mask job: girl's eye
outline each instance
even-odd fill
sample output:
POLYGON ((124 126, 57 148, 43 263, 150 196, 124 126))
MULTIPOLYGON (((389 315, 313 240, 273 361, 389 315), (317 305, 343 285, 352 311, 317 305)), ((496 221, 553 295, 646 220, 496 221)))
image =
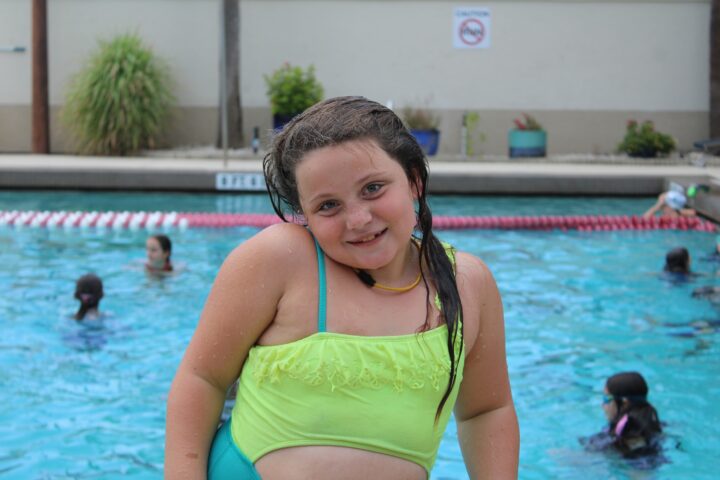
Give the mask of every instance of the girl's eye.
POLYGON ((382 184, 376 183, 372 183, 368 185, 365 188, 368 193, 373 194, 379 192, 382 188, 382 184))
POLYGON ((324 211, 328 211, 336 207, 337 206, 337 202, 333 201, 325 201, 327 202, 323 202, 318 208, 318 211, 322 212, 324 211))

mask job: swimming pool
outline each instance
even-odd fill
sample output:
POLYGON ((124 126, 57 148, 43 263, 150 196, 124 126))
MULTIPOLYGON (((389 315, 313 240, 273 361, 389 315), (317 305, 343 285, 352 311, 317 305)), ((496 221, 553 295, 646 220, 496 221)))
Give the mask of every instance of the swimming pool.
MULTIPOLYGON (((710 303, 689 297, 694 286, 717 284, 717 265, 700 259, 712 248, 714 237, 706 233, 665 231, 574 232, 494 231, 440 231, 441 238, 483 258, 495 272, 505 305, 509 369, 522 433, 520 478, 710 478, 720 449, 719 367, 720 363, 719 333, 695 331, 690 327, 662 326, 667 323, 719 318, 710 303), (638 473, 620 459, 584 452, 577 439, 600 430, 604 418, 600 408, 602 384, 607 375, 626 369, 641 370, 651 387, 650 399, 667 425, 667 455, 670 461, 654 472, 638 473), (694 269, 704 274, 691 284, 673 285, 657 277, 665 250, 680 244, 687 246, 694 257, 694 269)), ((138 266, 147 232, 120 230, 4 229, 0 229, 0 323, 3 333, 0 345, 0 477, 13 479, 82 477, 152 479, 162 476, 166 392, 221 261, 234 246, 257 231, 252 228, 172 231, 175 258, 188 266, 180 275, 159 280, 148 278, 138 266), (104 277, 106 294, 101 307, 112 313, 103 326, 91 330, 68 319, 77 305, 72 297, 74 278, 92 269, 104 277)), ((0 192, 0 209, 192 210, 270 212, 264 196, 171 195, 34 192, 0 192)), ((432 199, 436 214, 486 214, 640 213, 652 199, 439 197, 432 199)), ((443 442, 432 479, 462 479, 466 477, 451 425, 443 442)))

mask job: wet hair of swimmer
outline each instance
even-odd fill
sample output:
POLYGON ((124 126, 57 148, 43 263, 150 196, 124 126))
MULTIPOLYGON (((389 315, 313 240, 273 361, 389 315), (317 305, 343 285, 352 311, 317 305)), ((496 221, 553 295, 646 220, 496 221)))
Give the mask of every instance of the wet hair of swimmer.
MULTIPOLYGON (((443 246, 432 230, 432 215, 426 200, 428 177, 428 163, 423 151, 400 119, 393 111, 379 103, 357 96, 348 96, 327 99, 311 107, 292 119, 274 138, 271 146, 263 161, 263 166, 267 188, 275 212, 283 220, 302 215, 295 172, 297 166, 306 154, 314 150, 353 141, 373 142, 387 154, 401 165, 408 179, 418 193, 417 227, 420 232, 420 268, 425 286, 433 282, 441 302, 445 321, 450 333, 447 346, 451 368, 447 388, 439 404, 436 414, 437 421, 455 383, 462 345, 461 303, 452 265, 443 246)), ((430 308, 431 302, 428 297, 425 328, 429 328, 430 308)))
POLYGON ((656 437, 662 430, 657 411, 647 400, 648 386, 644 378, 640 373, 632 371, 615 374, 608 378, 606 382, 606 387, 617 407, 617 412, 615 416, 610 422, 610 431, 616 438, 616 446, 625 454, 631 454, 635 448, 630 444, 629 439, 642 439, 644 443, 643 449, 653 448, 656 437))
POLYGON ((75 315, 75 319, 82 320, 89 310, 98 308, 100 301, 104 296, 102 279, 95 275, 90 273, 82 276, 76 281, 76 285, 74 297, 80 301, 80 307, 75 315))
POLYGON ((664 269, 665 271, 673 273, 690 273, 690 256, 688 250, 683 247, 677 247, 666 253, 666 261, 664 269))

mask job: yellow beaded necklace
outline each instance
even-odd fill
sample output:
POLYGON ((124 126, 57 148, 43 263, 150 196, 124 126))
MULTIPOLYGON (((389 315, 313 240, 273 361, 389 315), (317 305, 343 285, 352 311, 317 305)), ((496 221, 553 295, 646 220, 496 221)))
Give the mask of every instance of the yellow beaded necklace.
MULTIPOLYGON (((376 288, 387 291, 398 293, 403 293, 412 290, 419 284, 422 277, 422 271, 419 272, 415 280, 409 285, 402 287, 392 287, 377 283, 372 276, 363 270, 355 270, 355 273, 364 284, 372 288, 376 288)), ((413 241, 412 243, 419 249, 417 243, 413 241)))

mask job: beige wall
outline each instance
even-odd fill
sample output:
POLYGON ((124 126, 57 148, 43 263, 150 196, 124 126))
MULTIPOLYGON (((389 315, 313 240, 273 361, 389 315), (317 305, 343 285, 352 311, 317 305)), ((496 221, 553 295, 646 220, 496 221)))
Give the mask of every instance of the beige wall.
MULTIPOLYGON (((425 104, 443 114, 441 152, 459 153, 460 118, 466 109, 480 112, 480 128, 487 138, 481 149, 486 153, 504 153, 506 146, 505 137, 512 118, 525 110, 536 114, 549 132, 551 153, 611 152, 622 135, 626 118, 654 119, 660 129, 676 135, 684 149, 708 134, 709 86, 709 0, 677 0, 589 2, 584 0, 461 2, 447 1, 273 0, 241 0, 241 86, 248 138, 252 125, 270 128, 268 105, 263 77, 285 61, 304 66, 314 64, 328 96, 359 94, 384 102, 391 99, 396 107, 425 104), (455 50, 451 43, 453 7, 467 5, 489 7, 492 14, 492 46, 483 50, 455 50)), ((172 144, 212 143, 216 137, 218 85, 219 0, 50 0, 49 7, 50 100, 55 112, 61 106, 68 81, 101 39, 126 31, 137 31, 171 67, 179 106, 168 140, 172 144)), ((0 151, 28 151, 30 139, 30 3, 26 0, 1 0, 0 5, 0 46, 19 44, 29 48, 25 53, 0 53, 0 151)), ((68 146, 61 126, 53 119, 53 150, 68 146)))

